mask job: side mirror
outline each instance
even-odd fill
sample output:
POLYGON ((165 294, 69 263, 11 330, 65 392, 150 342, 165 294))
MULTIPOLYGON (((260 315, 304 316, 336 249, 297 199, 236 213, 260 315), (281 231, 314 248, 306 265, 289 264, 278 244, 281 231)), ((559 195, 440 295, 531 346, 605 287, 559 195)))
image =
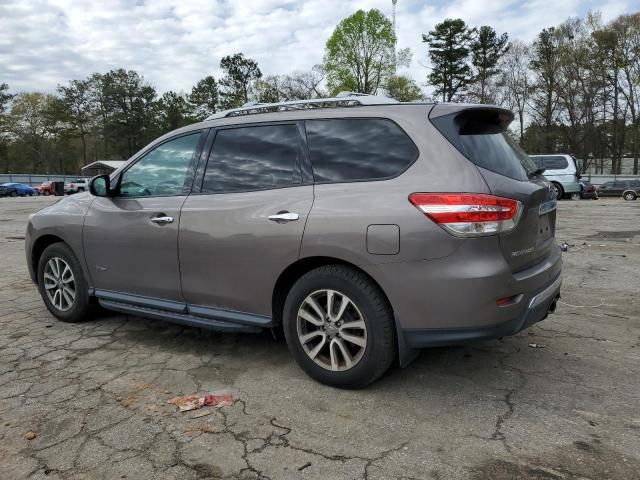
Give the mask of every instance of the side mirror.
POLYGON ((108 174, 95 176, 91 179, 89 185, 89 190, 92 195, 100 197, 107 197, 112 196, 112 192, 110 186, 110 178, 108 174))

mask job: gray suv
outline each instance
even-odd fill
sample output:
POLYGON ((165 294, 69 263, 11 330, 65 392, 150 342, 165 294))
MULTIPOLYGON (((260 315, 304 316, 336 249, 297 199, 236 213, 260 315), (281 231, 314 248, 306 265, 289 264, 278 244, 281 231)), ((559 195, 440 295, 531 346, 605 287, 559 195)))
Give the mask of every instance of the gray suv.
POLYGON ((263 329, 282 329, 291 353, 305 372, 320 382, 344 388, 362 388, 381 376, 396 359, 403 366, 412 360, 419 348, 515 334, 553 312, 561 285, 561 254, 554 237, 556 200, 541 172, 505 131, 514 116, 507 110, 490 106, 453 104, 400 104, 382 97, 349 95, 328 99, 253 105, 212 115, 205 121, 169 133, 143 149, 112 175, 92 178, 90 191, 69 197, 32 215, 27 226, 26 253, 29 269, 50 312, 62 321, 75 322, 91 317, 95 305, 118 312, 228 332, 257 332, 263 329))

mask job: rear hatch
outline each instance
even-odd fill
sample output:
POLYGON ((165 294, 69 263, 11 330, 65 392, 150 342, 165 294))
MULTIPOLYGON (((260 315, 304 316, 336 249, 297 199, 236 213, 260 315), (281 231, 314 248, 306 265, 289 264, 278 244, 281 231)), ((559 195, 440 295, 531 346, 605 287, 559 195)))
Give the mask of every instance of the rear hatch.
POLYGON ((493 195, 519 201, 522 205, 522 211, 518 223, 512 231, 499 234, 499 241, 504 257, 514 272, 522 270, 541 262, 556 248, 555 233, 555 223, 556 219, 555 202, 548 182, 544 178, 538 168, 510 136, 506 129, 514 117, 510 111, 497 107, 454 104, 439 104, 434 107, 430 113, 429 117, 434 126, 447 138, 452 145, 477 166, 493 195))

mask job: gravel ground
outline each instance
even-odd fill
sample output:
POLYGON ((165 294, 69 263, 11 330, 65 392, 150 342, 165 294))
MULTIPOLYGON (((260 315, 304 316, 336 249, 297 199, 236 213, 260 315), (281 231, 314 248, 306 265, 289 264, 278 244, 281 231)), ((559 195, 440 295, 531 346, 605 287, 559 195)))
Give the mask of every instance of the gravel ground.
POLYGON ((615 200, 560 202, 557 238, 572 245, 565 255, 563 297, 556 314, 518 336, 467 345, 426 350, 407 369, 394 368, 380 381, 363 391, 341 391, 314 383, 291 361, 283 341, 264 335, 220 334, 132 317, 109 315, 81 324, 60 324, 47 312, 27 274, 23 250, 24 227, 28 214, 56 199, 44 197, 0 199, 0 479, 42 478, 171 479, 219 478, 397 479, 401 478, 536 479, 640 479, 640 203, 615 200), (230 388, 239 398, 232 406, 181 413, 165 402, 176 395, 230 388))

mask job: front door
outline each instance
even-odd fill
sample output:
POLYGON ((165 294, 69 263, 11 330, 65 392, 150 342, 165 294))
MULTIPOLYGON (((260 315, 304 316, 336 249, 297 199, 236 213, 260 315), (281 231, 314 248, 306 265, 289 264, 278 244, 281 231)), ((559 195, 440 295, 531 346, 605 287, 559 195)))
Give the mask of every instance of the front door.
POLYGON ((302 140, 296 123, 281 123, 272 125, 249 126, 221 129, 217 130, 204 175, 201 192, 192 194, 186 201, 182 210, 179 244, 183 291, 186 302, 191 305, 271 316, 271 303, 274 285, 281 272, 298 258, 305 222, 313 202, 313 184, 303 181, 301 166, 303 159, 302 140))
POLYGON ((173 138, 156 146, 125 170, 120 179, 118 192, 115 197, 96 197, 86 216, 83 237, 86 262, 96 290, 138 295, 182 302, 178 253, 178 230, 181 208, 190 190, 197 148, 202 132, 199 131, 173 138))

